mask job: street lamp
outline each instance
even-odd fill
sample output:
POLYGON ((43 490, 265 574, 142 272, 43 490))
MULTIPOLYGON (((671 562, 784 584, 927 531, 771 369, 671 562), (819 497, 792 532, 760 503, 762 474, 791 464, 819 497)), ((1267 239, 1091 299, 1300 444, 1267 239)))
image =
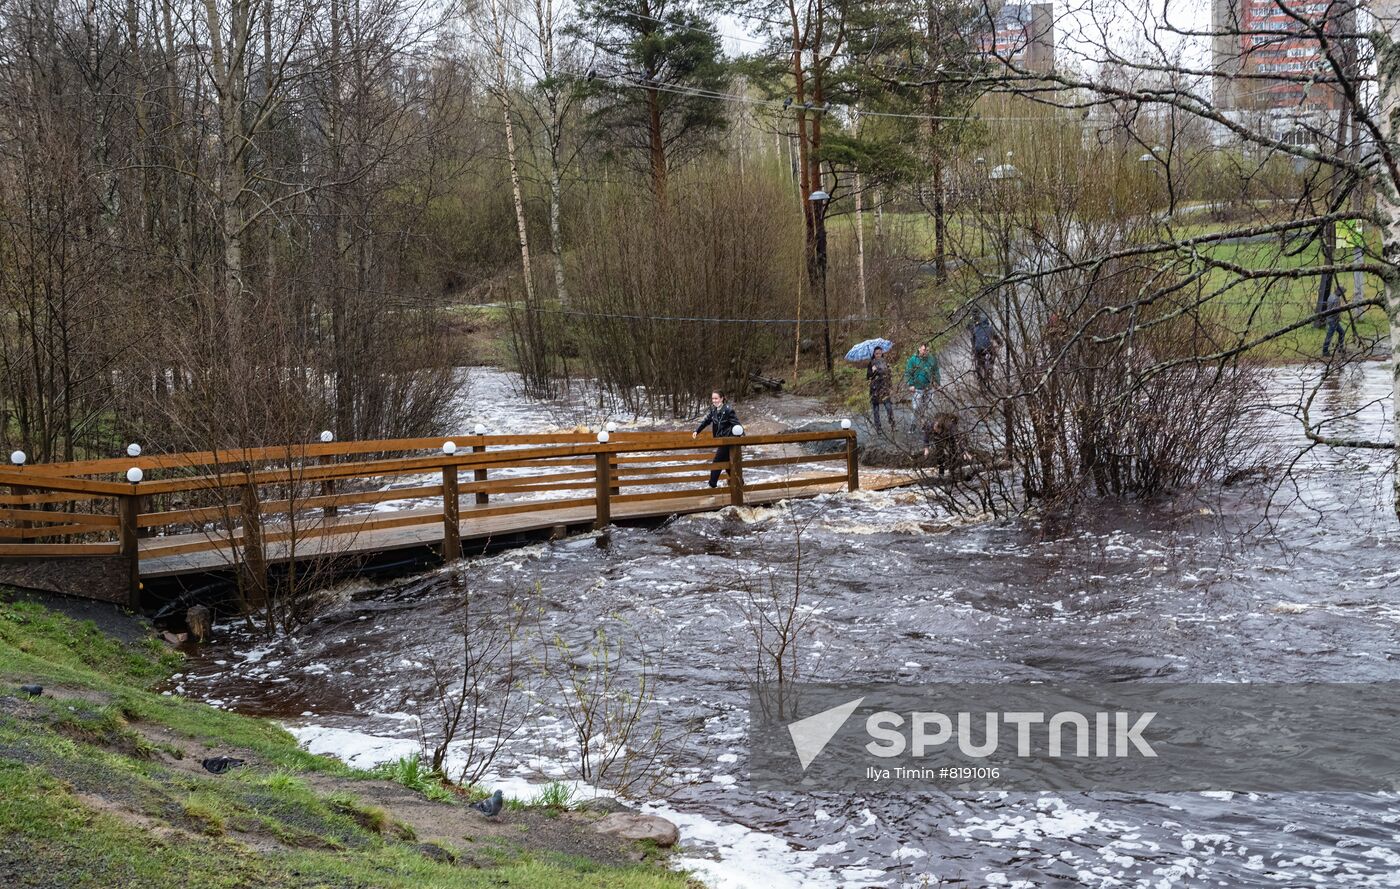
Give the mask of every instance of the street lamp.
POLYGON ((1020 178, 1020 171, 1013 165, 1008 162, 1003 164, 998 165, 991 170, 989 177, 992 181, 1014 180, 1020 178))
POLYGON ((820 287, 823 313, 824 354, 826 371, 830 375, 833 371, 830 329, 830 313, 828 303, 826 275, 827 265, 827 251, 825 221, 825 212, 830 200, 830 194, 819 188, 809 195, 813 225, 814 250, 812 264, 808 271, 811 283, 820 287))
MULTIPOLYGON (((1160 145, 1155 145, 1150 149, 1139 156, 1138 160, 1141 165, 1143 170, 1148 170, 1149 166, 1154 163, 1160 162, 1164 164, 1168 162, 1162 159, 1165 157, 1165 148, 1160 145)), ((1148 195, 1149 202, 1151 200, 1151 190, 1150 185, 1145 190, 1148 195)), ((1168 195, 1168 209, 1170 212, 1170 192, 1168 195)), ((1168 192, 1170 189, 1170 183, 1167 184, 1168 192)))

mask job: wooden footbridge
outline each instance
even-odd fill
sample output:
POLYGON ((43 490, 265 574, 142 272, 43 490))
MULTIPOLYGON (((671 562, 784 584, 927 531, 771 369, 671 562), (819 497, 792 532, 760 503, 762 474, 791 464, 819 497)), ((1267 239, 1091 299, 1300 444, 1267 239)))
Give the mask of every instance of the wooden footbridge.
POLYGON ((445 560, 459 559, 464 549, 515 535, 576 530, 859 488, 855 433, 842 430, 693 440, 688 433, 640 432, 485 435, 330 443, 155 455, 16 467, 0 472, 0 545, 0 582, 140 606, 143 580, 231 572, 252 601, 268 594, 270 566, 284 570, 428 547, 445 560), (727 462, 712 463, 716 444, 730 445, 727 462), (707 485, 710 471, 722 470, 726 482, 714 490, 707 485))

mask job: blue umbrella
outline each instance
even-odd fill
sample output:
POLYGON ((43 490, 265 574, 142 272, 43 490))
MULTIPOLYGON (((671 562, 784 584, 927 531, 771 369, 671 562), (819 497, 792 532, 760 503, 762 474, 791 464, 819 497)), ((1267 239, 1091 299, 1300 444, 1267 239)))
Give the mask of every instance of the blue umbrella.
POLYGON ((845 360, 853 362, 866 361, 871 359, 875 348, 878 347, 887 352, 892 349, 893 343, 887 339, 879 338, 874 338, 862 342, 852 347, 845 356, 845 360))

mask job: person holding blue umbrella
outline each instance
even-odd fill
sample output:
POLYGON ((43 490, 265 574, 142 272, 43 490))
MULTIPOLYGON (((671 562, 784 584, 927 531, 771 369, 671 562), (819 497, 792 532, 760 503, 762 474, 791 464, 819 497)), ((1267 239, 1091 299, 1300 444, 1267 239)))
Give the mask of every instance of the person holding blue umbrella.
POLYGON ((881 433, 880 408, 883 404, 886 411, 891 431, 896 432, 893 404, 893 390, 890 367, 885 358, 885 350, 877 345, 873 350, 869 366, 867 368, 867 378, 876 434, 881 433))
POLYGON ((874 351, 878 348, 889 354, 893 348, 892 342, 883 338, 873 338, 861 342, 852 347, 845 356, 846 361, 855 363, 866 362, 872 359, 874 351))

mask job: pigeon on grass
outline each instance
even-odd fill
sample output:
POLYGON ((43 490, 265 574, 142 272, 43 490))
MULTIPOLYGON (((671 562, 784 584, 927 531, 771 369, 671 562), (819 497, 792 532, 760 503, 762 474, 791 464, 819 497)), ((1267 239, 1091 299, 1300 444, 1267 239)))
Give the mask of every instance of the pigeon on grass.
POLYGON ((223 774, 232 769, 240 767, 244 765, 244 761, 236 758, 224 756, 203 759, 201 765, 208 771, 214 774, 223 774))
POLYGON ((497 816, 503 808, 503 792, 498 789, 491 796, 476 803, 472 807, 481 812, 488 818, 493 818, 497 816))

